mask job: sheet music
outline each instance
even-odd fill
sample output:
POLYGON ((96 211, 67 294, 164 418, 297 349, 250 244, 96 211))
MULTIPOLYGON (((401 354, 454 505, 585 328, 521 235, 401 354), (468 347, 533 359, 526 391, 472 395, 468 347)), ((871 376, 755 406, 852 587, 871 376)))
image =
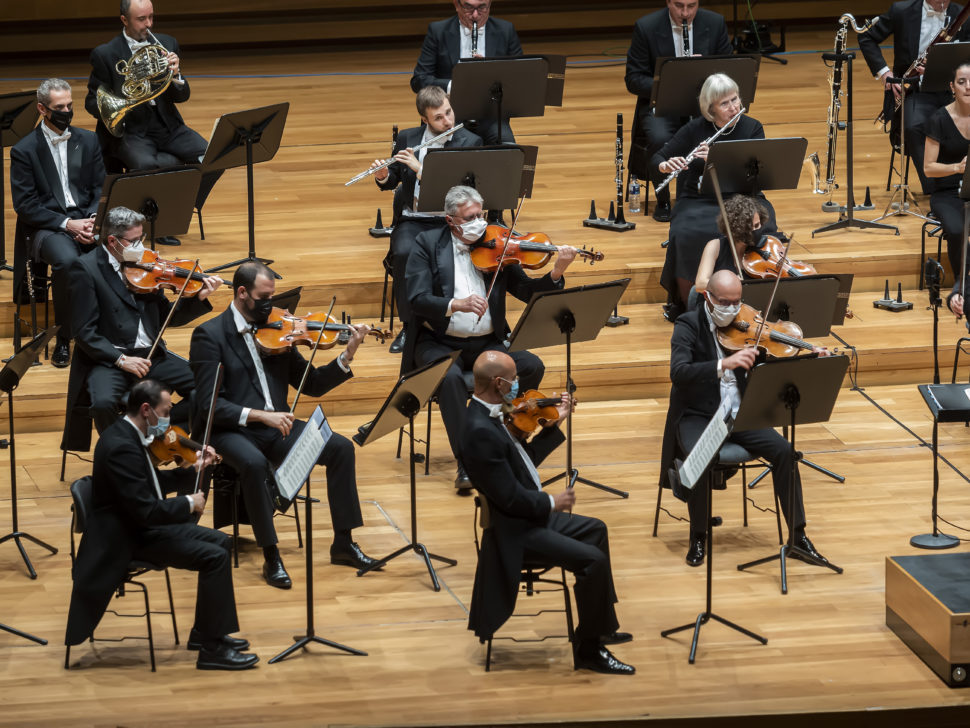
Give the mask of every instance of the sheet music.
POLYGON ((720 406, 692 450, 687 456, 679 471, 679 475, 682 485, 689 489, 693 488, 715 458, 721 446, 727 438, 730 432, 730 402, 726 399, 722 399, 720 406))
POLYGON ((310 474, 324 448, 332 435, 332 431, 320 406, 318 404, 299 437, 290 449, 284 460, 274 474, 281 495, 289 501, 293 500, 310 474))

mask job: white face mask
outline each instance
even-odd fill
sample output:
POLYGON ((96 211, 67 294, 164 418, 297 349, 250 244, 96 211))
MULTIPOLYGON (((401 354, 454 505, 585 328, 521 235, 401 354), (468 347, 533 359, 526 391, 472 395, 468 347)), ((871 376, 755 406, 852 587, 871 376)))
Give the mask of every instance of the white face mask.
POLYGON ((461 224, 462 237, 466 240, 476 240, 482 236, 485 232, 487 227, 487 222, 479 217, 472 220, 461 224))
POLYGON ((122 262, 127 262, 136 263, 141 261, 144 250, 144 246, 141 240, 137 242, 121 249, 122 262))
POLYGON ((732 323, 737 315, 740 311, 740 303, 729 306, 724 306, 713 303, 708 297, 709 310, 711 318, 716 326, 723 327, 732 323))

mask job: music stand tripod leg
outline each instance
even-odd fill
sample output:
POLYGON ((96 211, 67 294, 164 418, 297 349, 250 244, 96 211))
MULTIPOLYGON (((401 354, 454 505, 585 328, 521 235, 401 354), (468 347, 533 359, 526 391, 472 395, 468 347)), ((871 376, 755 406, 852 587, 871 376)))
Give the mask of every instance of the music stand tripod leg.
POLYGON ((42 645, 47 645, 48 643, 47 639, 40 638, 4 624, 0 622, 0 629, 9 632, 18 636, 35 642, 42 645))

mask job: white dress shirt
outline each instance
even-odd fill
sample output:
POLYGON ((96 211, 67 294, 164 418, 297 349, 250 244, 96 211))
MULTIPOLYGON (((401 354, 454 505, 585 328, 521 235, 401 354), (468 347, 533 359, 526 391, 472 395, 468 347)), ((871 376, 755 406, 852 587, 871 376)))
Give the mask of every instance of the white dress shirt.
MULTIPOLYGON (((676 58, 685 56, 683 45, 683 32, 682 25, 673 21, 671 17, 671 28, 676 58)), ((694 54, 693 33, 693 23, 688 23, 688 40, 691 51, 690 55, 694 54)))
POLYGON ((720 361, 725 358, 725 354, 717 338, 716 327, 707 310, 706 304, 703 304, 709 327, 719 359, 716 363, 716 370, 720 383, 721 399, 729 401, 731 406, 731 416, 736 417, 741 401, 741 395, 736 375, 734 370, 724 370, 720 361))
MULTIPOLYGON (((68 175, 68 164, 67 155, 68 147, 67 142, 72 136, 71 132, 67 130, 60 134, 48 127, 46 123, 41 122, 40 126, 52 156, 62 189, 67 208, 76 208, 77 204, 71 193, 68 175)), ((60 226, 63 231, 66 227, 69 217, 65 217, 60 226)))
MULTIPOLYGON (((918 52, 918 56, 922 54, 944 26, 946 22, 946 14, 945 10, 941 12, 934 10, 925 0, 922 4, 918 52)), ((886 73, 890 71, 889 66, 885 66, 875 74, 875 78, 879 79, 886 73)))
MULTIPOLYGON (((141 443, 145 449, 144 453, 149 466, 149 471, 151 475, 156 494, 160 500, 164 500, 164 494, 162 493, 155 469, 148 452, 147 448, 154 439, 152 436, 145 436, 134 422, 127 416, 127 415, 123 418, 127 422, 135 429, 141 443)), ((190 495, 182 496, 187 499, 189 504, 189 512, 191 513, 195 503, 190 495)))
MULTIPOLYGON (((459 58, 472 58, 472 30, 459 22, 459 58)), ((479 24, 478 32, 477 51, 479 56, 485 57, 485 47, 486 23, 479 24)), ((449 81, 446 91, 450 96, 452 88, 452 82, 449 81)))
POLYGON ((450 318, 446 333, 451 336, 463 338, 486 335, 493 332, 493 325, 490 312, 487 308, 481 319, 475 313, 453 311, 454 300, 466 298, 474 293, 486 299, 487 290, 484 275, 472 263, 468 246, 452 234, 452 244, 454 263, 455 280, 453 298, 448 306, 447 314, 450 318))
MULTIPOLYGON (((435 213, 417 212, 420 193, 420 171, 416 177, 415 183, 413 203, 410 210, 405 209, 406 215, 412 217, 435 217, 435 213)), ((449 138, 443 138, 419 150, 417 154, 417 161, 423 166, 423 162, 429 149, 442 149, 449 138)), ((437 135, 431 131, 430 126, 426 125, 420 144, 425 144, 437 135)))
MULTIPOLYGON (((138 326, 138 330, 133 348, 150 348, 153 342, 147 335, 141 318, 139 318, 138 326)), ((121 265, 105 246, 103 246, 109 263, 119 276, 123 284, 127 289, 127 282, 123 271, 121 265)), ((119 350, 125 347, 117 346, 119 350)))
MULTIPOLYGON (((230 305, 236 330, 240 333, 253 359, 261 390, 264 397, 264 410, 271 412, 275 409, 272 400, 261 358, 256 346, 252 332, 252 324, 246 321, 233 301, 230 305)), ((238 422, 240 426, 246 426, 251 407, 243 407, 238 422)))

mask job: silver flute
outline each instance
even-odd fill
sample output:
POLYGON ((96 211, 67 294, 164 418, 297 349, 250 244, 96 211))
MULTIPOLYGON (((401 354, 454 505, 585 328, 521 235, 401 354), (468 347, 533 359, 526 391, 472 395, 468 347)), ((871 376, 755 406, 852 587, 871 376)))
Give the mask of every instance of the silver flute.
MULTIPOLYGON (((375 167, 370 168, 354 177, 344 184, 349 186, 397 162, 398 161, 392 158, 375 167)), ((414 147, 411 151, 415 153, 454 133, 463 128, 464 123, 460 123, 451 129, 428 140, 414 147)))
POLYGON ((694 148, 685 158, 686 165, 682 168, 674 170, 663 180, 661 184, 655 187, 655 193, 659 192, 663 189, 685 169, 695 157, 701 146, 709 145, 719 137, 724 132, 733 125, 746 110, 743 106, 736 115, 728 122, 711 136, 703 141, 694 148))

